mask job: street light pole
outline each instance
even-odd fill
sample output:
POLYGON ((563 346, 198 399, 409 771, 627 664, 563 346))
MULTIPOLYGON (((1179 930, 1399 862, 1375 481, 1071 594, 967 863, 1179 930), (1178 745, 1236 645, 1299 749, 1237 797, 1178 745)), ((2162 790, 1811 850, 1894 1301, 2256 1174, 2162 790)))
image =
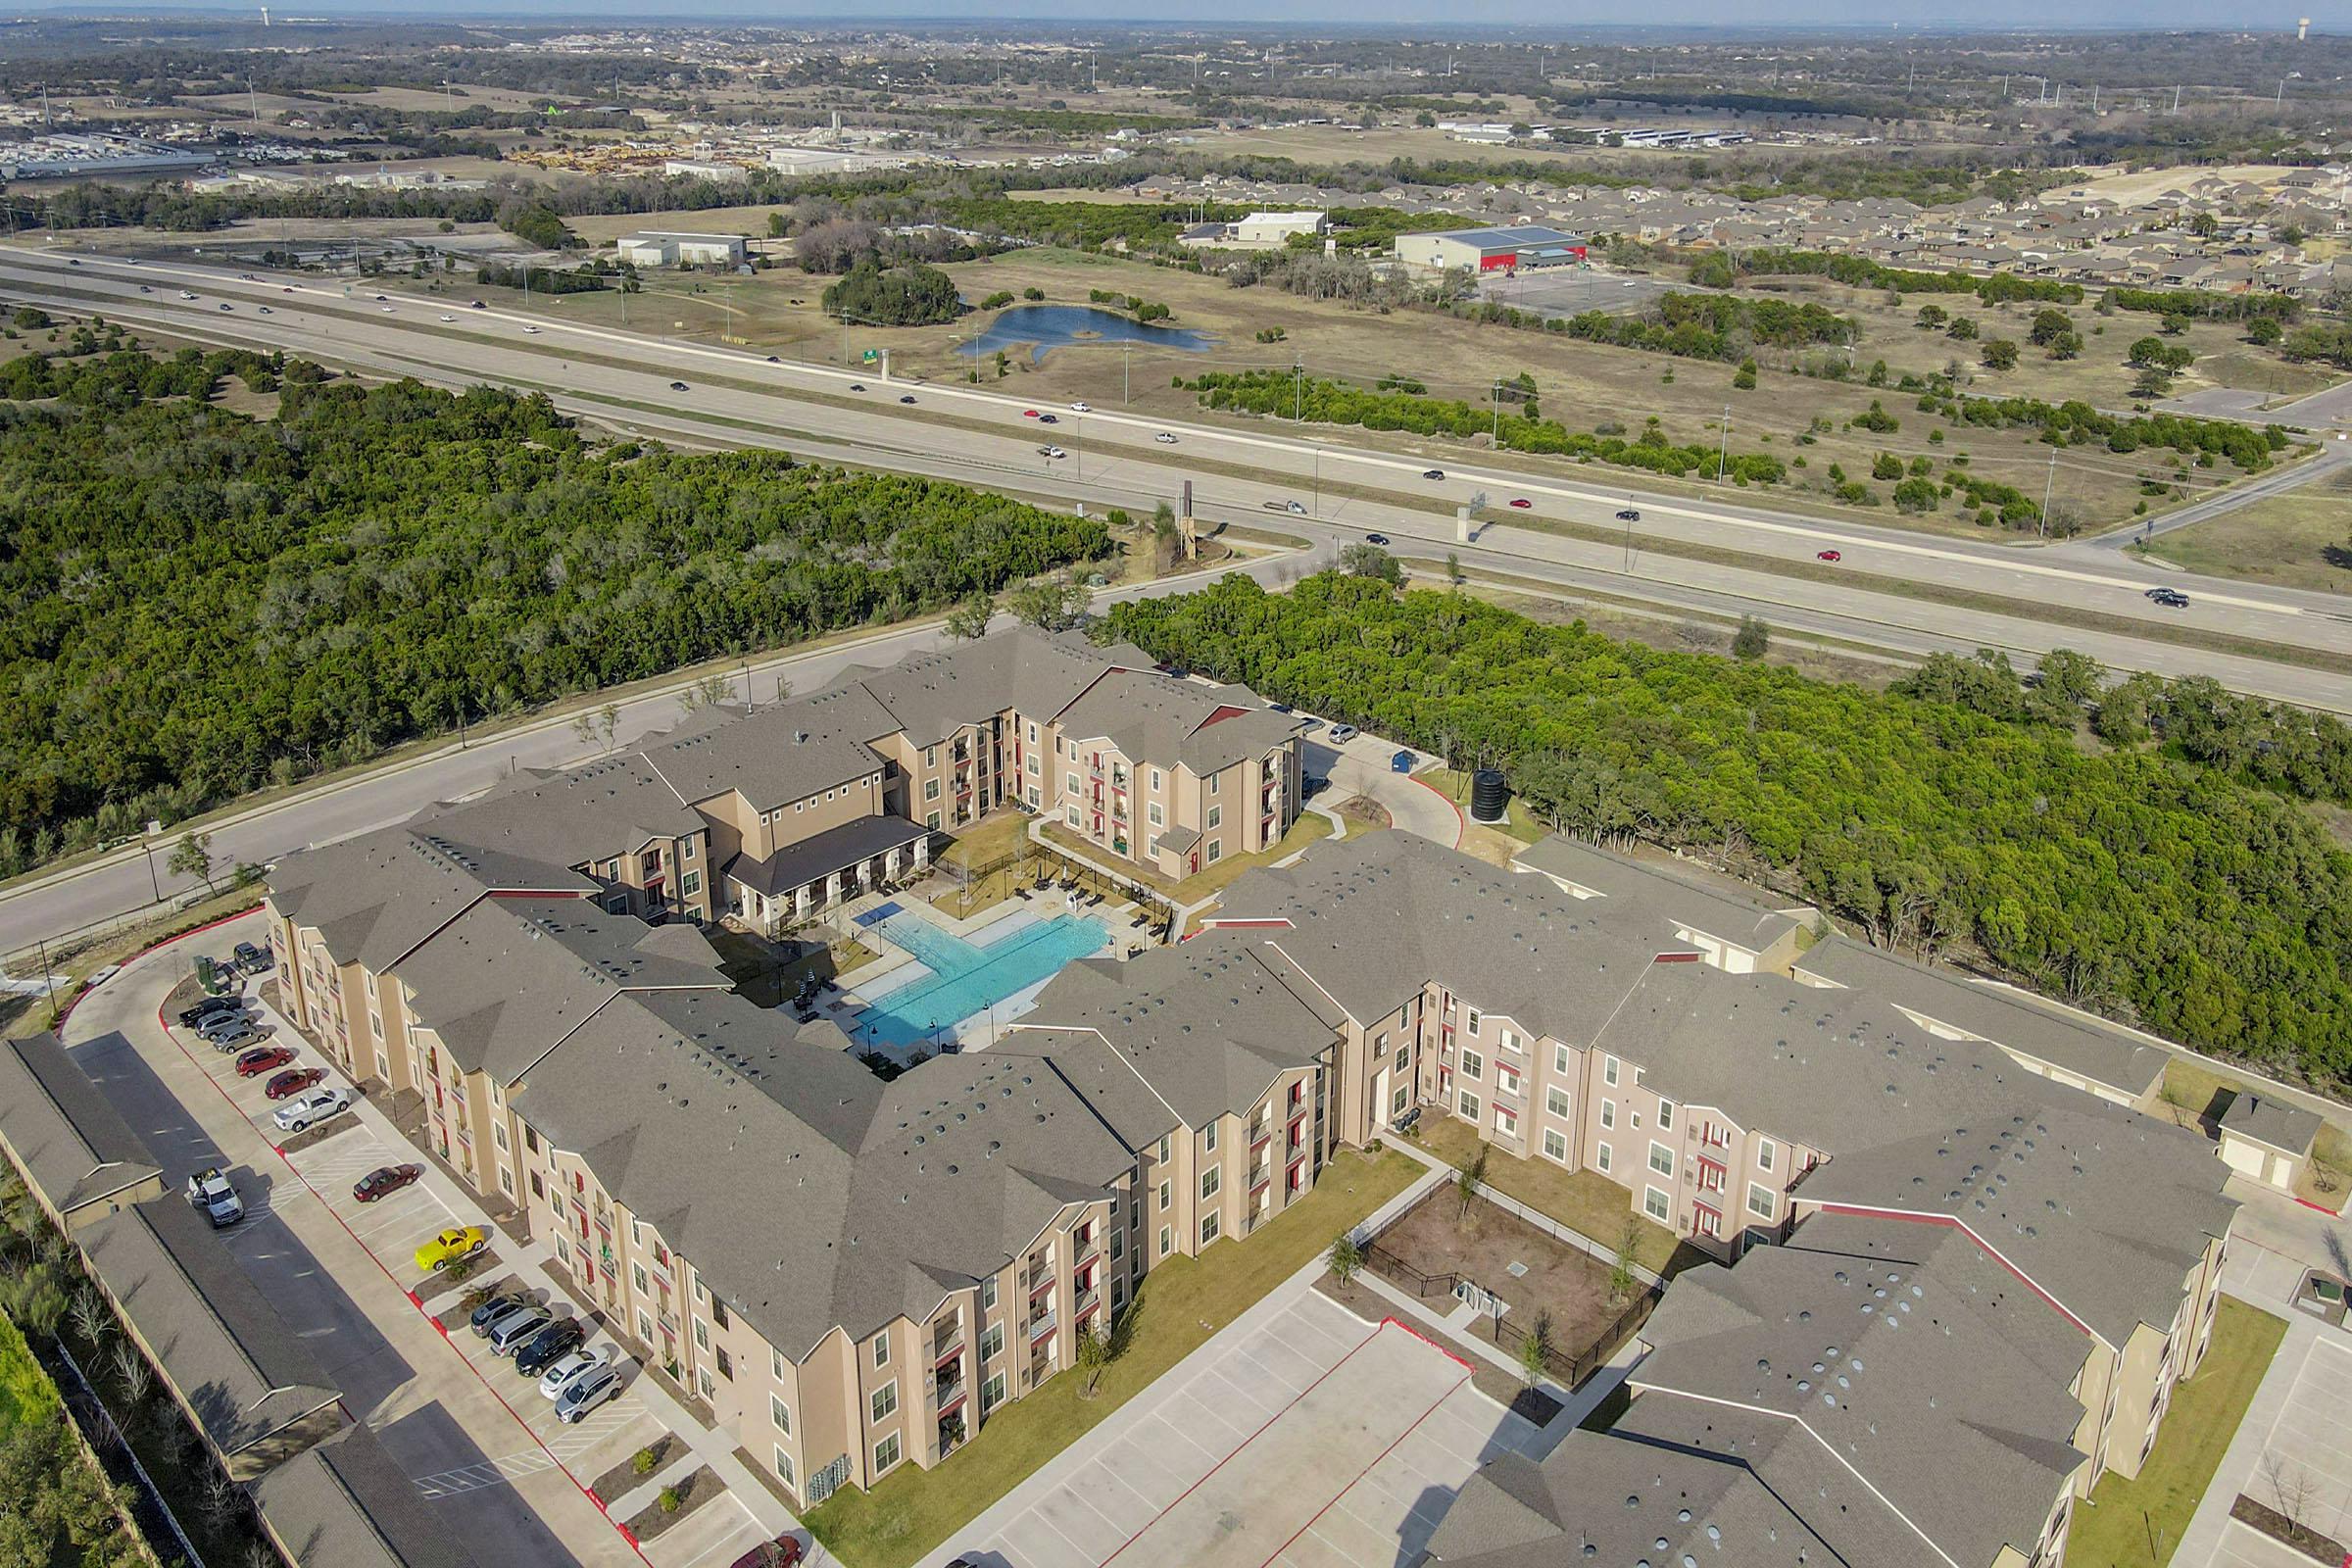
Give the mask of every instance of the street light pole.
POLYGON ((151 878, 151 886, 155 903, 160 904, 164 901, 160 889, 160 882, 153 864, 151 841, 142 836, 142 845, 151 878))
POLYGON ((1728 465, 1728 431, 1730 407, 1727 402, 1723 410, 1720 431, 1718 482, 1723 482, 1728 465))
POLYGON ((2056 448, 2052 449, 2045 484, 2045 495, 2038 529, 2039 536, 2047 538, 2049 512, 2054 490, 2056 456, 2056 448))

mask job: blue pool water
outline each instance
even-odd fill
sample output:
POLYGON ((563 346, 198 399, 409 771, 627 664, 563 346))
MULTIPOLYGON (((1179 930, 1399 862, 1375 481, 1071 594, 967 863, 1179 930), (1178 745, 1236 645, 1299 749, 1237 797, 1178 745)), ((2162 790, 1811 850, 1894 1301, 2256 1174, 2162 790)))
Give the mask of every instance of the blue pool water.
POLYGON ((1054 348, 1126 341, 1149 347, 1202 352, 1211 346, 1211 339, 1197 331, 1138 322, 1124 314, 1090 306, 1031 305, 1004 310, 980 336, 958 350, 965 357, 992 356, 1001 350, 1009 352, 1020 344, 1032 344, 1031 361, 1038 362, 1054 348))
POLYGON ((1108 945, 1108 929, 1093 916, 1058 915, 1036 921, 982 947, 951 934, 918 914, 895 911, 874 927, 931 971, 927 976, 890 991, 858 1014, 853 1034, 859 1044, 914 1045, 1050 978, 1068 962, 1095 953, 1108 945))

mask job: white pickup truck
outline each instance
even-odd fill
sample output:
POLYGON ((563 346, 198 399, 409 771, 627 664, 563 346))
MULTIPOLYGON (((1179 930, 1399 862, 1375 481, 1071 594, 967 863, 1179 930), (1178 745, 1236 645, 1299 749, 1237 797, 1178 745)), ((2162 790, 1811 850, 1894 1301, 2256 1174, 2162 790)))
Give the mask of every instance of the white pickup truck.
POLYGON ((240 1221, 245 1213, 241 1200, 227 1177, 217 1168, 208 1168, 187 1178, 185 1192, 188 1203, 199 1212, 205 1214, 216 1229, 228 1227, 240 1221))

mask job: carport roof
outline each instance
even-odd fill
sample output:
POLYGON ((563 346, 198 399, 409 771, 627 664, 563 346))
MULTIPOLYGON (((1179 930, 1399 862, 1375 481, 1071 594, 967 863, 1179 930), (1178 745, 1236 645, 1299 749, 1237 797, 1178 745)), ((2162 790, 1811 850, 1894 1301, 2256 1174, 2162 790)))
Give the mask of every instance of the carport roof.
POLYGON ((0 1054, 0 1140, 52 1207, 64 1214, 161 1174, 146 1144, 51 1035, 39 1034, 9 1038, 0 1054))
POLYGON ((365 1427, 353 1425, 269 1471, 253 1487, 253 1495, 268 1528, 298 1568, 475 1568, 476 1560, 420 1497, 414 1483, 365 1427))
POLYGON ((209 1226, 176 1195, 168 1194, 97 1220, 77 1234, 91 1266, 221 1454, 234 1454, 338 1399, 318 1362, 234 1261, 209 1226))

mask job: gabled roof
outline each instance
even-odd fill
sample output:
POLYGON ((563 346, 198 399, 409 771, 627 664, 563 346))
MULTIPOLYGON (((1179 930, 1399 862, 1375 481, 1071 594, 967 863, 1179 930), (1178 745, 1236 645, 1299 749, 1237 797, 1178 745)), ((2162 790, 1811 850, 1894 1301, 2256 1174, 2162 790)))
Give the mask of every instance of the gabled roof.
POLYGON ((1210 687, 1156 674, 1122 672, 1105 675, 1059 714, 1065 736, 1081 745, 1094 740, 1106 741, 1131 760, 1183 766, 1202 777, 1247 759, 1262 756, 1300 731, 1300 722, 1293 715, 1275 712, 1242 689, 1210 687))
POLYGON ((465 854, 433 834, 405 824, 285 858, 272 868, 269 877, 271 906, 300 925, 314 928, 329 955, 339 963, 358 963, 380 973, 489 892, 503 887, 551 892, 595 890, 595 885, 561 861, 527 861, 505 856, 486 858, 465 854))
POLYGON ((2270 1095, 2249 1091, 2238 1092, 2218 1120, 2225 1131, 2245 1137, 2298 1157, 2308 1155, 2325 1121, 2316 1113, 2270 1095))
POLYGON ((758 810, 767 811, 882 771, 883 760, 867 743, 898 731, 899 723, 861 685, 852 682, 750 711, 735 707, 708 710, 680 728, 648 742, 640 755, 644 765, 681 800, 698 803, 737 791, 758 810))
POLYGON ((1683 860, 1637 859, 1616 855, 1561 834, 1552 834, 1513 856, 1512 867, 1541 873, 1569 885, 1572 896, 1600 898, 1596 911, 1601 918, 1623 917, 1628 932, 1640 921, 1649 922, 1667 934, 1682 927, 1760 953, 1801 927, 1810 909, 1768 903, 1758 892, 1706 867, 1683 860))
POLYGON ((43 1033, 9 1038, 0 1052, 0 1137, 28 1179, 54 1210, 64 1214, 162 1175, 150 1149, 51 1035, 43 1033))
POLYGON ((269 1529, 292 1555, 295 1568, 475 1568, 476 1561, 422 1497, 416 1485, 366 1428, 355 1424, 270 1470, 252 1486, 252 1495, 269 1529))
POLYGON ((531 770, 514 775, 472 801, 432 806, 406 824, 419 837, 446 844, 453 855, 566 866, 640 850, 649 842, 684 837, 701 831, 705 824, 684 796, 651 766, 644 755, 626 754, 607 758, 570 770, 531 770))

